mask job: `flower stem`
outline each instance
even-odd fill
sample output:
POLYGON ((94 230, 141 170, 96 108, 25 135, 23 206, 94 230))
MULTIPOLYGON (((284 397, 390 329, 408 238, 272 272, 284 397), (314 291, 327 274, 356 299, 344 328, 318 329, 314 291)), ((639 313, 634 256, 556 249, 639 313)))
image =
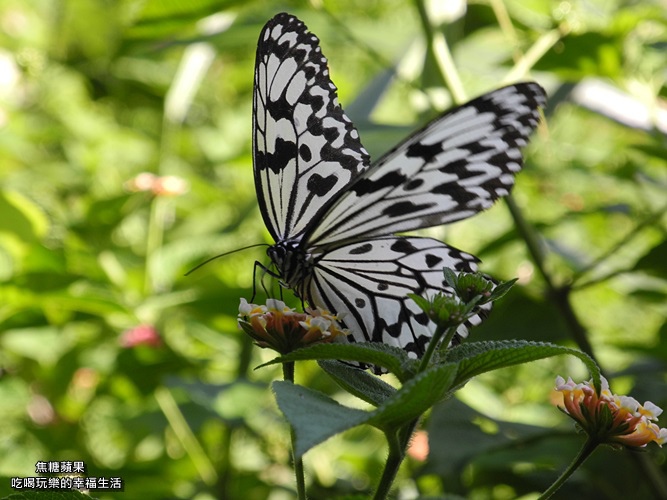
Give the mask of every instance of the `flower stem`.
MULTIPOLYGON (((393 482, 397 474, 401 464, 406 454, 406 450, 412 435, 418 423, 419 417, 400 428, 395 432, 385 432, 389 447, 389 452, 382 476, 373 498, 376 500, 385 499, 389 493, 393 482)), ((422 372, 428 368, 430 361, 437 346, 441 343, 442 338, 448 345, 456 331, 458 325, 447 328, 438 326, 428 345, 427 349, 422 358, 419 367, 418 372, 422 372)))
POLYGON ((429 342, 426 351, 421 360, 419 367, 418 372, 423 372, 428 367, 435 350, 439 345, 449 345, 459 325, 446 328, 439 326, 437 326, 436 330, 429 342), (444 335, 444 340, 442 340, 444 335))
POLYGON ((385 435, 387 439, 389 447, 389 453, 380 482, 373 497, 374 500, 381 500, 387 498, 396 475, 399 469, 405 454, 404 447, 398 432, 386 432, 385 435))
POLYGON ((568 467, 560 476, 537 500, 545 500, 551 497, 584 462, 592 453, 597 447, 599 443, 595 438, 588 437, 583 447, 573 461, 568 467))
MULTIPOLYGON (((297 497, 300 500, 306 500, 305 481, 305 476, 304 472, 303 461, 301 457, 297 457, 296 452, 296 434, 294 429, 290 424, 291 450, 296 481, 297 497)), ((283 363, 283 372, 284 380, 294 383, 294 373, 295 371, 294 362, 283 363)))

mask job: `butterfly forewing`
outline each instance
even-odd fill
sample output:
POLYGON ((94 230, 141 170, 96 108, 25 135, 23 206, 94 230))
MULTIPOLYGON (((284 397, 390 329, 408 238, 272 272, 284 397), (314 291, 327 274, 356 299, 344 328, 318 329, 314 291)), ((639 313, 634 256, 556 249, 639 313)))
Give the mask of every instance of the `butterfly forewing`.
POLYGON ((356 130, 338 103, 336 89, 329 77, 327 62, 320 49, 318 37, 308 32, 301 20, 286 14, 279 14, 266 25, 260 36, 256 57, 253 112, 254 173, 258 200, 265 224, 276 241, 300 235, 318 216, 318 212, 370 164, 368 154, 361 144, 356 130))
MULTIPOLYGON (((279 14, 267 23, 259 38, 255 75, 254 114, 254 170, 257 195, 262 216, 276 243, 267 251, 283 281, 310 305, 326 308, 342 316, 355 341, 374 341, 402 347, 414 356, 421 356, 435 326, 407 295, 411 293, 430 296, 438 292, 452 293, 444 283, 443 267, 468 272, 477 270, 476 258, 433 239, 394 236, 395 233, 447 223, 465 218, 491 206, 496 199, 509 193, 522 162, 521 150, 539 120, 538 108, 545 103, 545 92, 535 83, 524 83, 501 88, 448 112, 425 126, 369 167, 369 158, 354 127, 340 108, 317 37, 309 33, 303 23, 289 14, 279 14)), ((457 332, 463 337, 467 335, 467 327, 479 323, 491 307, 487 304, 457 332)))
POLYGON ((308 236, 311 242, 319 245, 362 236, 378 236, 438 225, 463 219, 489 207, 500 197, 508 194, 514 183, 514 174, 522 168, 521 147, 526 145, 528 137, 539 121, 538 107, 545 103, 544 91, 535 83, 523 83, 500 89, 480 97, 439 117, 393 149, 356 179, 308 236))

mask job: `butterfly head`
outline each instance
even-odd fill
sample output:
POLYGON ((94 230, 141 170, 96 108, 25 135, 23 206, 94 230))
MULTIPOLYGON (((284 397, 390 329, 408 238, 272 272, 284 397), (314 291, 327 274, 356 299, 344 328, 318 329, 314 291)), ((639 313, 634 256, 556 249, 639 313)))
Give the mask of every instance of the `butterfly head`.
POLYGON ((298 240, 291 239, 280 241, 267 249, 267 254, 277 269, 279 274, 289 287, 298 291, 304 280, 312 271, 312 255, 304 250, 300 245, 298 240))

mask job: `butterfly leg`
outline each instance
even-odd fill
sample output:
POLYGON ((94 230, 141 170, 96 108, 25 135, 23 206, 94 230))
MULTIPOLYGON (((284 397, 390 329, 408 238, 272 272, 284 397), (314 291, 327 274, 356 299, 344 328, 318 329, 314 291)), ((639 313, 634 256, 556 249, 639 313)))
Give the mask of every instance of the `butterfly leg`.
POLYGON ((280 280, 281 276, 267 267, 259 261, 255 261, 253 272, 253 294, 251 300, 253 303, 257 293, 257 270, 259 267, 262 271, 262 275, 259 281, 263 290, 267 297, 271 298, 273 295, 272 290, 267 289, 264 283, 264 276, 268 274, 270 276, 279 280, 280 288, 279 286, 280 300, 284 299, 283 298, 283 288, 288 286, 281 281, 280 280))

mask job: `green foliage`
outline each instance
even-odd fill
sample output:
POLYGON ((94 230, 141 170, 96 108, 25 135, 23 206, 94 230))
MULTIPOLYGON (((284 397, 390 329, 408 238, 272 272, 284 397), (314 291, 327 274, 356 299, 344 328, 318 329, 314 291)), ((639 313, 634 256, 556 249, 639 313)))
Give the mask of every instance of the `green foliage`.
POLYGON ((361 371, 357 368, 341 362, 332 360, 319 360, 318 365, 343 389, 353 395, 375 406, 379 406, 396 392, 395 388, 378 377, 372 375, 366 371, 361 371))
POLYGON ((30 491, 26 491, 7 496, 5 500, 81 500, 90 499, 91 497, 77 491, 48 491, 42 492, 30 491))
MULTIPOLYGON (((483 325, 471 331, 472 341, 435 356, 439 363, 417 376, 418 363, 393 350, 375 346, 319 346, 292 353, 290 359, 343 359, 371 362, 396 374, 383 380, 333 361, 298 362, 297 381, 310 389, 275 383, 279 404, 291 422, 306 429, 303 400, 330 415, 331 427, 323 432, 320 420, 297 436, 301 452, 320 442, 304 456, 309 488, 315 498, 368 493, 386 455, 382 432, 360 432, 356 426, 366 421, 386 431, 438 402, 423 421, 431 442, 428 461, 408 456, 395 484, 401 495, 513 498, 543 491, 571 458, 581 438, 546 400, 556 374, 583 373, 588 357, 572 365, 574 346, 592 356, 612 382, 637 398, 666 407, 667 321, 665 188, 666 128, 664 119, 667 13, 660 1, 541 1, 469 2, 458 14, 437 9, 451 2, 333 1, 316 8, 305 2, 177 1, 7 0, 0 9, 0 498, 79 498, 85 495, 11 490, 10 477, 33 476, 37 460, 83 460, 93 476, 122 476, 127 498, 264 498, 280 490, 293 491, 286 425, 272 398, 273 365, 251 371, 271 359, 236 328, 239 297, 252 295, 252 261, 265 259, 261 249, 227 255, 184 278, 184 273, 210 256, 269 240, 256 207, 251 166, 251 91, 255 41, 263 24, 280 9, 299 15, 320 39, 342 102, 375 159, 422 122, 455 103, 452 75, 469 97, 514 80, 537 79, 550 93, 544 123, 526 150, 527 166, 517 178, 514 209, 499 206, 478 217, 429 233, 483 259, 483 270, 498 279, 520 278, 483 325), (185 179, 189 189, 173 196, 133 189, 132 182, 142 172, 185 179), (445 34, 453 66, 443 65, 432 45, 434 33, 445 34), (341 410, 350 404, 341 387, 373 408, 341 410), (510 339, 563 344, 506 343, 510 339), (344 435, 321 442, 344 428, 344 435)), ((665 476, 665 452, 650 449, 640 457, 605 451, 594 455, 562 491, 567 498, 660 498, 659 478, 665 476)), ((109 493, 90 491, 93 498, 113 498, 109 493)))
POLYGON ((384 369, 393 374, 401 381, 409 380, 410 372, 409 367, 410 361, 406 352, 400 348, 377 343, 364 342, 353 344, 319 344, 296 350, 289 354, 277 358, 265 364, 266 365, 304 360, 343 360, 371 364, 384 369))
MULTIPOLYGON (((328 362, 325 369, 343 388, 363 400, 377 406, 376 410, 367 413, 341 405, 322 393, 287 382, 274 382, 273 387, 280 408, 296 432, 296 453, 300 456, 309 449, 325 439, 352 427, 366 423, 377 427, 386 433, 394 432, 418 418, 435 404, 451 396, 455 390, 461 388, 471 379, 483 373, 562 354, 574 355, 584 362, 595 380, 599 391, 600 376, 597 366, 588 356, 577 350, 544 343, 506 342, 471 342, 446 351, 446 362, 440 361, 417 373, 403 372, 393 374, 405 382, 400 389, 396 390, 363 372, 354 378, 352 370, 340 362, 328 362)), ((405 353, 397 348, 393 354, 386 346, 377 346, 387 351, 381 358, 377 356, 372 344, 356 344, 350 345, 320 344, 312 347, 299 349, 288 355, 282 356, 271 362, 291 363, 297 360, 317 359, 322 360, 339 359, 350 362, 376 363, 394 355, 397 359, 396 366, 405 353)), ((385 362, 382 366, 386 368, 393 364, 385 362)))

